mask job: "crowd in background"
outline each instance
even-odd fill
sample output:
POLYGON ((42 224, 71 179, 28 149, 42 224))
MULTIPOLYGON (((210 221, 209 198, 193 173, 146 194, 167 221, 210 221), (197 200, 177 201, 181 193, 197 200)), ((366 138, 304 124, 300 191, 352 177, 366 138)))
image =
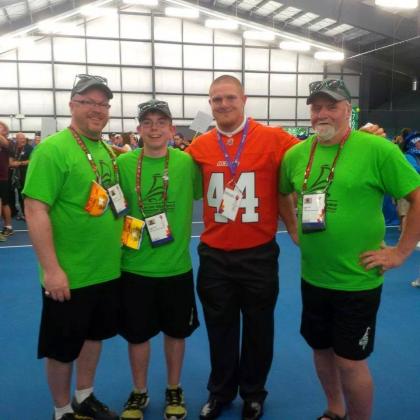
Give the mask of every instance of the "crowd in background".
MULTIPOLYGON (((108 143, 117 154, 128 152, 143 147, 143 142, 141 138, 133 132, 117 133, 109 133, 108 139, 108 143)), ((186 139, 182 133, 177 132, 169 142, 168 145, 176 149, 179 149, 183 151, 187 148, 191 141, 186 139)))
MULTIPOLYGON (((0 121, 0 135, 7 140, 8 145, 0 143, 0 188, 1 216, 3 221, 3 225, 0 235, 0 241, 6 241, 8 237, 14 234, 12 219, 24 220, 24 202, 21 194, 24 185, 27 168, 32 151, 41 141, 41 132, 35 132, 33 138, 29 138, 25 133, 19 132, 10 137, 9 128, 5 123, 0 121)), ((109 133, 107 142, 112 148, 116 154, 125 153, 143 147, 143 141, 135 132, 115 133, 109 133)), ((177 132, 169 142, 169 146, 183 151, 187 148, 191 141, 186 139, 182 133, 177 132)))

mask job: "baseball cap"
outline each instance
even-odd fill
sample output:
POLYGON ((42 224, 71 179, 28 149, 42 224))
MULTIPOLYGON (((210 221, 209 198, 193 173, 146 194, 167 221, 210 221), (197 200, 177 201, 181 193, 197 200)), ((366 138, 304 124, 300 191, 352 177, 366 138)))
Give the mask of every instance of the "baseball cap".
POLYGON ((155 111, 159 112, 163 114, 167 117, 171 119, 172 119, 172 116, 167 102, 153 99, 143 103, 138 104, 138 120, 141 121, 143 120, 145 115, 150 112, 155 111))
POLYGON ((329 96, 331 98, 336 101, 340 101, 345 100, 351 102, 351 95, 344 82, 342 79, 326 79, 319 81, 315 81, 309 84, 309 95, 307 99, 307 104, 311 104, 316 96, 320 95, 320 94, 329 96))
POLYGON ((71 99, 75 94, 80 94, 91 88, 96 88, 100 89, 104 92, 108 99, 113 99, 113 94, 107 84, 107 79, 104 77, 96 75, 82 74, 78 74, 75 78, 74 84, 71 93, 71 99))

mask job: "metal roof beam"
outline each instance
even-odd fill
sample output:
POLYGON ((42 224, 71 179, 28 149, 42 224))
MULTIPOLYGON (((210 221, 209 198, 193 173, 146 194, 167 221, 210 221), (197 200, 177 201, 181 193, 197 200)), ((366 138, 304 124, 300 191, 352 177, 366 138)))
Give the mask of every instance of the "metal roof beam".
MULTIPOLYGON (((324 17, 334 19, 341 23, 346 23, 355 27, 379 34, 387 37, 401 40, 410 38, 417 35, 417 24, 416 19, 403 18, 401 15, 389 13, 377 7, 373 7, 354 0, 348 1, 337 2, 337 0, 320 0, 316 1, 308 0, 281 0, 284 5, 295 7, 324 17), (405 24, 400 24, 403 19, 405 24)), ((417 16, 420 16, 420 11, 413 12, 413 17, 417 16)))

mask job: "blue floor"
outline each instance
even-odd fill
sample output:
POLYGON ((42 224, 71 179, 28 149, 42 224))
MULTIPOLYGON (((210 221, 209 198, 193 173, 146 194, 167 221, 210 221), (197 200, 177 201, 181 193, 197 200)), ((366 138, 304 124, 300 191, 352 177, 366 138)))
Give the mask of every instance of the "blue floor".
MULTIPOLYGON (((0 265, 1 269, 0 290, 0 350, 1 354, 0 387, 0 420, 47 420, 51 418, 52 406, 43 371, 43 362, 36 359, 37 334, 40 312, 40 296, 35 255, 27 237, 27 232, 21 231, 0 246, 0 265)), ((420 419, 420 290, 411 287, 408 283, 420 273, 420 252, 415 252, 404 266, 387 273, 379 316, 375 351, 369 361, 376 384, 374 420, 391 420, 420 419)), ((313 420, 324 410, 324 400, 313 369, 310 351, 298 333, 300 312, 298 252, 285 233, 278 233, 277 238, 282 250, 280 258, 281 291, 276 311, 276 326, 275 357, 267 386, 269 394, 265 407, 265 420, 313 420)), ((97 377, 95 393, 115 410, 120 410, 131 388, 130 372, 126 355, 126 345, 122 339, 115 338, 105 342, 97 377)), ((207 399, 206 384, 209 367, 207 339, 204 324, 188 339, 182 383, 185 390, 190 419, 197 419, 200 406, 207 399)), ((166 379, 161 337, 157 337, 153 342, 153 349, 149 380, 151 403, 145 414, 145 419, 153 420, 162 418, 166 379)), ((236 400, 220 419, 239 419, 241 408, 240 400, 236 400)), ((201 224, 195 222, 191 244, 195 273, 197 268, 196 248, 201 224)), ((398 236, 398 229, 388 229, 387 243, 395 243, 398 236)), ((17 230, 25 230, 25 225, 15 225, 17 230)))

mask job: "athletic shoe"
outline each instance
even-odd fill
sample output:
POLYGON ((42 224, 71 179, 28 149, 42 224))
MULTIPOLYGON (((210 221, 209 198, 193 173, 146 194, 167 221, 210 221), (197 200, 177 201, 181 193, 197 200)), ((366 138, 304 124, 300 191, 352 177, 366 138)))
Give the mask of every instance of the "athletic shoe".
POLYGON ((224 402, 217 400, 214 396, 210 396, 208 400, 203 406, 201 409, 199 418, 203 420, 208 420, 217 419, 221 414, 223 410, 226 406, 230 404, 230 402, 224 402))
POLYGON ((263 414, 263 404, 262 402, 254 401, 244 401, 243 409, 242 414, 242 419, 245 420, 256 420, 261 418, 263 414))
POLYGON ((94 420, 119 420, 119 416, 114 412, 113 412, 104 404, 97 399, 93 393, 81 403, 79 404, 75 398, 73 398, 72 407, 76 414, 80 416, 86 416, 90 417, 94 420))
POLYGON ((186 418, 187 412, 185 406, 183 391, 181 387, 176 388, 172 389, 167 388, 165 393, 166 397, 166 405, 164 415, 164 420, 181 420, 186 418))
POLYGON ((1 233, 3 236, 8 237, 13 235, 14 233, 13 229, 5 227, 4 227, 1 233))
MULTIPOLYGON (((93 418, 91 417, 83 416, 73 413, 67 413, 63 415, 59 420, 93 420, 93 418)), ((55 420, 55 415, 53 415, 52 420, 55 420)))
POLYGON ((7 240, 7 239, 1 232, 0 234, 0 242, 3 242, 7 240))
POLYGON ((417 279, 411 282, 411 284, 413 287, 420 288, 420 278, 417 278, 417 279))
POLYGON ((124 409, 121 415, 121 420, 143 420, 143 415, 142 411, 148 406, 150 399, 147 392, 141 393, 133 391, 130 395, 127 401, 124 406, 124 409))

